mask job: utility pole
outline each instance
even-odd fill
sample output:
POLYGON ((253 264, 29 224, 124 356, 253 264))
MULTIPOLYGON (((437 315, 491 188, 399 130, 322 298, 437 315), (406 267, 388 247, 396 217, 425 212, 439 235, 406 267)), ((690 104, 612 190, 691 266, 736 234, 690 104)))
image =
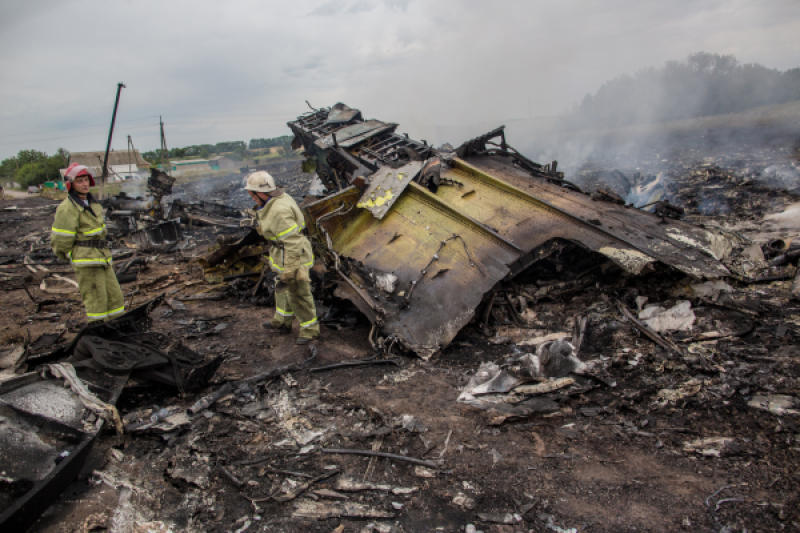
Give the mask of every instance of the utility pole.
MULTIPOLYGON (((132 158, 135 154, 135 147, 134 147, 131 135, 127 135, 128 147, 128 160, 129 166, 128 173, 129 175, 133 173, 132 168, 132 158)), ((138 164, 138 158, 137 160, 137 166, 138 164)))
POLYGON ((108 138, 103 165, 101 180, 101 184, 100 197, 103 198, 104 194, 104 187, 106 179, 108 175, 108 160, 115 122, 120 97, 121 89, 125 87, 124 83, 119 82, 117 86, 116 96, 108 138))
POLYGON ((160 126, 161 153, 161 161, 162 171, 169 174, 169 157, 164 128, 164 124, 161 116, 159 116, 160 126))

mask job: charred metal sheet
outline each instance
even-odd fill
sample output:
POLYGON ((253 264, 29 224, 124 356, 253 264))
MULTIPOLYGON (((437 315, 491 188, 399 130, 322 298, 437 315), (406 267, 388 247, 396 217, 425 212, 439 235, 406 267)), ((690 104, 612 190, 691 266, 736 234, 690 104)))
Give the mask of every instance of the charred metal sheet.
POLYGON ((156 348, 157 339, 147 335, 138 335, 136 341, 126 339, 106 338, 88 335, 83 335, 77 344, 75 350, 76 356, 91 358, 94 365, 111 374, 128 374, 132 372, 133 377, 154 381, 177 388, 181 392, 190 391, 206 386, 222 361, 221 356, 206 361, 202 356, 182 346, 173 346, 167 351, 156 348))
POLYGON ((177 220, 156 223, 144 229, 136 231, 125 237, 125 240, 129 241, 137 247, 135 248, 145 251, 154 250, 176 245, 180 240, 182 236, 181 226, 177 220))
POLYGON ((369 120, 341 128, 330 134, 315 141, 316 147, 322 150, 338 145, 347 148, 351 147, 360 142, 385 131, 394 131, 398 124, 389 124, 376 120, 369 120))
MULTIPOLYGON (((102 418, 91 423, 91 413, 71 390, 64 387, 63 382, 45 379, 36 373, 29 373, 0 384, 0 418, 3 428, 0 432, 0 469, 3 473, 3 481, 0 485, 0 527, 4 531, 25 531, 80 472, 95 438, 103 426, 102 418)), ((118 398, 128 376, 115 376, 86 369, 78 369, 78 377, 88 384, 101 400, 113 404, 118 398)))
MULTIPOLYGON (((63 381, 45 378, 38 373, 33 372, 0 383, 0 491, 0 531, 25 531, 79 473, 95 438, 104 425, 104 420, 97 417, 63 381)), ((221 362, 221 357, 208 359, 162 335, 147 332, 150 325, 149 312, 164 299, 159 297, 113 320, 85 327, 68 346, 59 347, 47 356, 28 361, 30 365, 59 360, 71 364, 79 381, 101 401, 112 405, 116 403, 130 375, 143 379, 171 385, 182 391, 206 386, 221 362)))
POLYGON ((292 146, 296 148, 303 146, 309 159, 313 160, 320 179, 329 192, 336 192, 349 186, 355 177, 370 175, 382 166, 397 168, 416 160, 423 160, 432 154, 431 146, 395 132, 397 125, 376 120, 363 120, 360 112, 348 115, 348 121, 342 122, 332 119, 340 114, 342 109, 351 109, 343 104, 337 104, 331 108, 325 108, 304 114, 287 124, 295 135, 292 146))
POLYGON ((441 152, 395 133, 373 135, 347 146, 318 142, 320 138, 333 138, 341 131, 372 131, 373 125, 356 119, 345 128, 325 130, 324 135, 303 116, 288 124, 322 170, 336 176, 325 184, 339 191, 306 207, 318 241, 326 246, 328 259, 342 279, 337 294, 354 302, 381 331, 385 342, 398 342, 425 357, 446 346, 474 314, 485 293, 539 260, 553 242, 570 242, 603 255, 634 275, 658 261, 698 278, 724 276, 730 273, 720 261, 731 249, 725 240, 706 230, 607 201, 594 200, 563 179, 555 161, 545 166, 529 160, 507 145, 502 127, 468 141, 454 152, 441 152))
POLYGON ((172 188, 175 181, 175 178, 156 168, 151 167, 151 175, 148 179, 147 186, 149 191, 160 205, 162 198, 171 194, 172 194, 172 188))
POLYGON ((357 119, 361 119, 361 113, 358 109, 354 109, 342 103, 339 103, 331 107, 330 111, 326 113, 325 124, 344 124, 357 119))
POLYGON ((174 200, 170 206, 169 213, 169 218, 179 219, 182 223, 201 226, 208 225, 227 227, 234 228, 238 228, 241 212, 226 205, 208 201, 190 202, 183 202, 179 200, 174 200))
POLYGON ((368 210, 378 219, 382 219, 422 167, 422 162, 413 161, 397 169, 387 168, 379 170, 372 177, 369 185, 356 206, 368 210))

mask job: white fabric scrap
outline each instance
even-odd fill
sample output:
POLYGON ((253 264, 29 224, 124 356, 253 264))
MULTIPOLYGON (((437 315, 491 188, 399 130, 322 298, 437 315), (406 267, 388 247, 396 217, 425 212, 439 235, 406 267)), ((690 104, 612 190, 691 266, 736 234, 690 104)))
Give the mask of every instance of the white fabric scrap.
POLYGON ((70 363, 56 363, 47 365, 47 368, 54 377, 62 379, 66 381, 72 390, 79 398, 85 407, 96 414, 96 415, 113 424, 118 434, 123 434, 123 424, 118 411, 114 405, 104 402, 91 393, 83 381, 78 377, 74 368, 70 363))
POLYGON ((656 305, 646 306, 639 314, 639 319, 643 321, 646 325, 656 332, 673 331, 677 330, 682 331, 687 331, 691 330, 696 317, 691 307, 691 303, 687 300, 682 300, 669 309, 656 305))

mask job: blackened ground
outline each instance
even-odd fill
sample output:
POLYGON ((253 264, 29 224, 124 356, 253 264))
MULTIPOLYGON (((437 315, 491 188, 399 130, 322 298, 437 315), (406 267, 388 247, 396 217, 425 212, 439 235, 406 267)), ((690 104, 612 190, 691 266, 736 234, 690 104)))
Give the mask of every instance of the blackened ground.
MULTIPOLYGON (((396 356, 400 366, 376 365, 317 372, 303 370, 236 391, 173 432, 101 436, 96 446, 95 471, 72 484, 34 528, 38 531, 374 531, 443 531, 462 531, 469 523, 484 531, 766 531, 800 530, 800 431, 797 414, 778 415, 747 405, 755 395, 782 394, 797 397, 800 386, 800 305, 789 297, 790 280, 757 283, 729 280, 732 290, 721 302, 692 297, 691 280, 667 271, 629 278, 614 268, 566 249, 562 260, 540 265, 505 288, 518 306, 525 305, 525 328, 516 323, 507 305, 494 306, 489 337, 476 323, 466 327, 438 357, 426 362, 409 356, 396 356), (456 402, 460 390, 483 361, 497 361, 526 349, 518 340, 556 332, 570 332, 579 316, 588 320, 580 358, 597 362, 596 379, 580 378, 575 386, 548 394, 557 410, 493 426, 491 414, 456 402), (636 310, 636 297, 667 305, 689 298, 698 319, 690 333, 665 334, 685 350, 685 357, 666 351, 641 334, 620 313, 617 300, 636 310), (320 520, 298 516, 300 505, 335 505, 342 500, 394 515, 390 518, 333 517, 320 520), (321 447, 368 449, 442 462, 439 469, 425 469, 402 461, 321 453, 321 447), (345 491, 338 483, 344 478, 414 489, 394 494, 385 490, 345 491), (301 491, 304 482, 338 471, 301 491), (492 523, 507 514, 513 526, 492 523), (718 332, 716 339, 702 340, 700 334, 718 332), (555 281, 563 285, 539 291, 555 281)), ((186 307, 161 305, 153 313, 154 328, 204 354, 227 356, 209 392, 226 382, 306 359, 308 349, 294 345, 293 335, 270 335, 259 326, 273 311, 238 298, 199 300, 208 288, 194 259, 205 249, 202 244, 177 254, 154 256, 137 281, 123 286, 129 305, 166 292, 186 307)), ((29 282, 29 291, 36 300, 55 299, 37 311, 23 289, 4 290, 0 330, 3 348, 60 331, 67 341, 82 321, 78 297, 51 297, 29 282)), ((54 203, 32 199, 1 204, 18 206, 18 211, 0 211, 3 228, 17 228, 0 234, 1 255, 11 257, 22 251, 44 254, 54 203)), ((324 325, 315 366, 370 357, 369 323, 343 305, 343 313, 324 325)), ((128 390, 119 404, 123 414, 146 408, 189 407, 198 396, 181 397, 171 390, 140 384, 128 390)), ((776 202, 763 189, 752 189, 747 200, 764 206, 764 213, 782 210, 793 198, 781 192, 776 202)), ((740 226, 745 234, 758 235, 762 225, 749 210, 733 210, 723 222, 740 226)), ((219 180, 222 198, 235 194, 231 180, 219 180)), ((735 184, 743 175, 729 170, 735 184)), ((711 225, 718 217, 698 217, 711 225)))

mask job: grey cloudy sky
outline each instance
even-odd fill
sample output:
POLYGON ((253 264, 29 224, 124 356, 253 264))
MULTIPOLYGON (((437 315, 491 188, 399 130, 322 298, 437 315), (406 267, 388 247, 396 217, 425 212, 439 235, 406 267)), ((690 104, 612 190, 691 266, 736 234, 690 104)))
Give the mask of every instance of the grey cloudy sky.
POLYGON ((491 127, 517 119, 554 115, 574 105, 610 78, 702 51, 734 55, 743 63, 755 62, 782 70, 800 65, 800 2, 796 0, 677 0, 669 2, 642 0, 509 0, 505 1, 449 0, 194 1, 175 0, 1 0, 0 19, 0 159, 30 147, 51 153, 61 146, 70 151, 101 150, 105 145, 117 81, 124 84, 112 147, 124 151, 130 134, 136 147, 145 151, 159 146, 158 115, 163 116, 170 147, 289 134, 285 123, 307 109, 304 99, 316 106, 329 106, 340 101, 361 109, 367 117, 397 122, 414 137, 456 144, 491 127))

